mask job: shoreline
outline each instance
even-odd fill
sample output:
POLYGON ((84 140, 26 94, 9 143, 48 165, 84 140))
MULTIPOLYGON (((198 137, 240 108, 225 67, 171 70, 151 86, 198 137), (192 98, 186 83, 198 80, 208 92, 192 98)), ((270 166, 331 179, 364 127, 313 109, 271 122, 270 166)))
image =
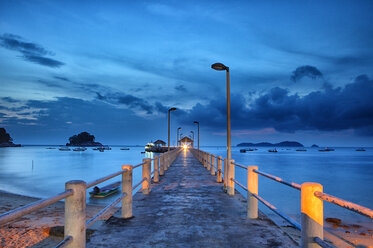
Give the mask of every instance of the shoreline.
MULTIPOLYGON (((63 238, 62 232, 64 224, 64 201, 60 201, 26 215, 18 218, 0 227, 0 247, 55 247, 63 238)), ((13 210, 39 200, 42 198, 40 198, 16 194, 2 190, 0 190, 0 214, 13 210)), ((86 213, 86 220, 90 219, 103 209, 103 206, 87 204, 86 213)), ((106 220, 120 208, 116 207, 99 219, 102 220, 106 220)))

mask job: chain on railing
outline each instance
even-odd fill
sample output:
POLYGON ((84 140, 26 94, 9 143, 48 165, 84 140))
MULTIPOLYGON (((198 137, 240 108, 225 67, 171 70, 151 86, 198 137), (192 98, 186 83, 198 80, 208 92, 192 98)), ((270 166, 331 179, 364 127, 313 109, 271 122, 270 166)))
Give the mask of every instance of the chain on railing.
POLYGON ((326 201, 367 217, 373 219, 373 210, 331 195, 322 192, 322 185, 317 183, 310 183, 306 182, 301 185, 297 183, 287 181, 279 177, 260 171, 257 166, 246 166, 236 163, 232 160, 228 163, 227 159, 224 159, 224 169, 221 168, 221 156, 217 157, 202 150, 192 149, 191 151, 206 169, 211 170, 208 164, 212 164, 211 159, 216 159, 217 163, 217 173, 224 176, 219 182, 224 181, 224 188, 229 195, 234 195, 234 183, 247 191, 247 217, 254 219, 258 217, 258 200, 271 210, 297 229, 302 230, 302 247, 307 247, 311 244, 315 243, 324 248, 330 248, 334 246, 323 240, 323 201, 326 201), (258 195, 258 175, 265 177, 295 189, 301 191, 301 210, 302 222, 300 224, 280 211, 274 206, 258 195), (247 187, 235 180, 234 171, 235 166, 242 168, 247 170, 247 187))
POLYGON ((151 175, 154 175, 153 182, 158 182, 158 175, 163 176, 165 170, 170 167, 172 163, 176 158, 181 149, 177 148, 167 152, 160 156, 156 156, 152 159, 144 159, 142 163, 134 166, 130 165, 126 165, 122 166, 122 170, 111 174, 88 183, 78 180, 68 181, 66 184, 66 191, 46 199, 40 200, 22 207, 13 210, 0 215, 0 226, 18 218, 59 201, 65 198, 65 227, 64 240, 55 247, 85 247, 86 239, 86 229, 91 226, 101 217, 115 206, 122 201, 121 212, 121 218, 132 218, 132 197, 133 193, 138 186, 142 184, 142 194, 150 194, 151 175), (122 190, 121 194, 118 198, 103 209, 92 218, 86 222, 85 210, 86 202, 86 190, 91 187, 120 175, 122 175, 122 190), (133 169, 140 167, 142 165, 142 180, 132 187, 133 169), (154 167, 153 173, 151 171, 151 161, 153 161, 154 167))

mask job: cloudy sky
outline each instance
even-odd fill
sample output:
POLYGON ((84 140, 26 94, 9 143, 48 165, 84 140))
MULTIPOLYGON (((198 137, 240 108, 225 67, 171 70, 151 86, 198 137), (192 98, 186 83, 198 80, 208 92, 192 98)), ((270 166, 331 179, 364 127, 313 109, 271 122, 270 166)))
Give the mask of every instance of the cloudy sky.
POLYGON ((209 67, 216 62, 222 62, 231 68, 232 143, 293 140, 309 145, 314 143, 325 146, 373 146, 373 1, 367 1, 175 1, 22 1, 0 0, 0 127, 5 127, 17 143, 30 144, 64 144, 71 135, 86 130, 96 136, 96 140, 108 144, 142 144, 159 138, 167 140, 167 109, 171 107, 179 108, 172 115, 172 142, 176 139, 176 129, 181 126, 183 135, 190 135, 190 131, 196 132, 195 120, 200 121, 201 145, 224 145, 226 122, 225 72, 214 71, 209 67))

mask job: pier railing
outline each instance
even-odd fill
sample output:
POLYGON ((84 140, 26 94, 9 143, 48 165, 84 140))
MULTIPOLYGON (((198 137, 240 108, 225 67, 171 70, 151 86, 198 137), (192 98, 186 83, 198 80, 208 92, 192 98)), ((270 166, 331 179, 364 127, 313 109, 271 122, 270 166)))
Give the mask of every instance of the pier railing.
POLYGON ((49 198, 40 200, 25 206, 13 210, 0 215, 0 226, 15 220, 18 218, 59 201, 65 198, 64 229, 64 240, 55 247, 82 248, 86 246, 86 229, 93 225, 96 221, 120 202, 121 202, 121 218, 132 218, 132 196, 137 187, 142 185, 142 194, 149 194, 151 182, 159 182, 159 176, 163 176, 165 172, 171 165, 181 150, 181 148, 177 148, 162 154, 161 156, 156 155, 153 159, 145 158, 142 163, 134 166, 130 165, 123 165, 120 171, 111 174, 88 183, 81 180, 74 180, 66 182, 65 187, 65 191, 49 198), (91 187, 106 181, 122 174, 121 192, 120 196, 94 216, 91 220, 86 221, 86 190, 91 187), (133 169, 142 167, 142 180, 133 186, 133 169), (151 164, 153 160, 153 169, 155 170, 151 171, 151 164))
POLYGON ((229 161, 219 156, 201 150, 191 149, 193 154, 207 170, 211 171, 211 175, 216 175, 216 179, 219 183, 224 182, 224 190, 230 195, 235 195, 235 183, 247 192, 247 218, 252 219, 258 218, 258 201, 259 201, 295 228, 301 231, 301 247, 314 248, 319 247, 328 248, 335 247, 324 240, 323 215, 323 200, 370 218, 373 219, 373 210, 331 195, 323 192, 323 187, 320 183, 308 182, 300 184, 287 181, 281 178, 264 172, 259 170, 258 166, 247 166, 236 163, 234 160, 229 161), (282 212, 263 198, 258 193, 258 175, 262 176, 290 187, 297 190, 301 191, 301 223, 299 223, 282 212), (235 179, 235 168, 236 166, 247 170, 247 184, 246 186, 235 179), (222 171, 222 160, 225 168, 222 171))

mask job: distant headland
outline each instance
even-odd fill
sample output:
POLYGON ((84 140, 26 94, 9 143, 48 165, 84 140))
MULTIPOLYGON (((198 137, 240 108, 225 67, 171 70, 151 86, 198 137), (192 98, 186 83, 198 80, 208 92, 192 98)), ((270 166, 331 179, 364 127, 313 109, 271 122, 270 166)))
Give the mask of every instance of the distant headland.
POLYGON ((5 128, 0 128, 0 147, 21 147, 21 145, 19 144, 15 144, 14 145, 13 140, 10 135, 10 134, 6 132, 5 128))
POLYGON ((104 146, 99 142, 95 142, 95 136, 90 134, 87 132, 81 132, 80 134, 71 136, 69 139, 69 143, 66 143, 66 146, 72 146, 87 147, 100 146, 104 146))
POLYGON ((240 147, 304 147, 304 145, 298 142, 292 141, 282 141, 284 142, 276 143, 263 142, 257 143, 241 143, 236 146, 240 147))

